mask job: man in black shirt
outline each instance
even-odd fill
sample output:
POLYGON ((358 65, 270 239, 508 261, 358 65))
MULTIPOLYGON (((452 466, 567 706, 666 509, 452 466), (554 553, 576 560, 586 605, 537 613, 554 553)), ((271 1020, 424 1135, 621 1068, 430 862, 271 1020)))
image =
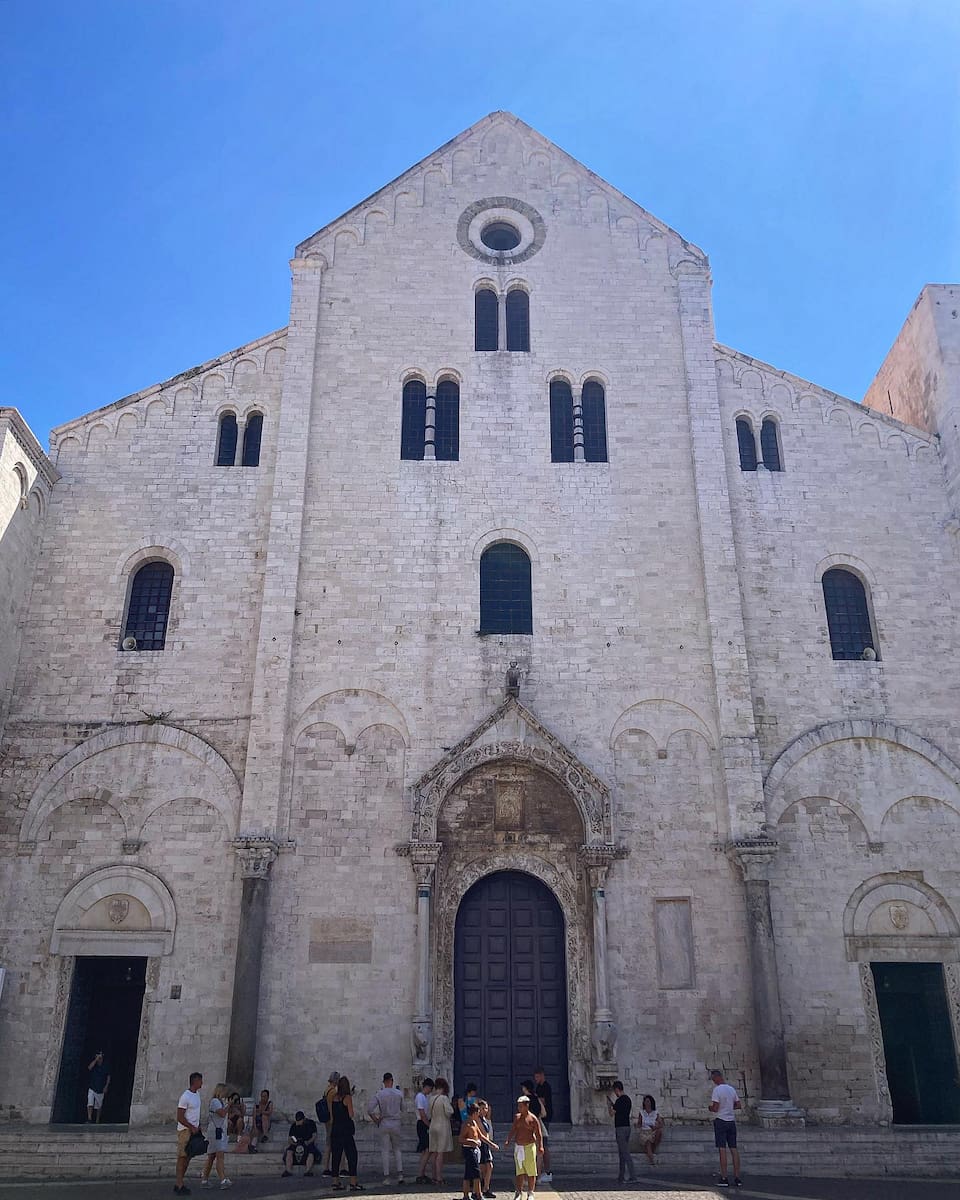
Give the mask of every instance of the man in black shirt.
POLYGON ((544 1133, 544 1141, 542 1173, 538 1182, 545 1183, 552 1183, 552 1174, 550 1165, 549 1134, 549 1125, 553 1118, 552 1094, 551 1085, 546 1080, 543 1066, 538 1066, 534 1071, 535 1095, 539 1099, 542 1109, 540 1115, 544 1133))
POLYGON ((88 1065, 88 1090, 87 1101, 88 1121, 99 1123, 101 1116, 104 1099, 110 1083, 110 1070, 105 1061, 103 1050, 98 1050, 88 1065))
POLYGON ((614 1098, 607 1098, 609 1112, 613 1115, 619 1162, 618 1182, 633 1181, 637 1178, 629 1149, 632 1100, 624 1093, 623 1082, 617 1079, 614 1084, 614 1098))
POLYGON ((312 1176, 314 1163, 318 1153, 314 1141, 318 1128, 316 1123, 311 1119, 307 1118, 302 1110, 298 1110, 295 1115, 295 1121, 290 1127, 288 1144, 283 1153, 284 1170, 281 1177, 289 1177, 292 1173, 293 1164, 304 1164, 304 1176, 312 1176))

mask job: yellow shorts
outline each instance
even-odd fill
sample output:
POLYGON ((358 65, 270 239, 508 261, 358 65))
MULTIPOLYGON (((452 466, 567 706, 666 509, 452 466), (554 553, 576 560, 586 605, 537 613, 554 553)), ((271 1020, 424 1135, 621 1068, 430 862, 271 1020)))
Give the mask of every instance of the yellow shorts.
POLYGON ((524 1175, 536 1178, 537 1174, 537 1153, 535 1144, 532 1143, 524 1146, 517 1144, 515 1150, 516 1176, 524 1175))

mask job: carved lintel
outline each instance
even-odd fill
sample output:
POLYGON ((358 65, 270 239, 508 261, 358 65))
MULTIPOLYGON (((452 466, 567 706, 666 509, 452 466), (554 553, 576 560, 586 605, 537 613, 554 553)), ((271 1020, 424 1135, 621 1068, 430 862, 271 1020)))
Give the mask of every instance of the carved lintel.
POLYGON ((768 879, 771 865, 779 849, 779 843, 769 836, 731 841, 725 847, 726 854, 739 869, 745 882, 749 882, 768 879))
POLYGON ((240 866, 241 878, 268 878, 271 866, 278 856, 280 847, 274 839, 265 835, 243 835, 234 840, 233 846, 240 866))

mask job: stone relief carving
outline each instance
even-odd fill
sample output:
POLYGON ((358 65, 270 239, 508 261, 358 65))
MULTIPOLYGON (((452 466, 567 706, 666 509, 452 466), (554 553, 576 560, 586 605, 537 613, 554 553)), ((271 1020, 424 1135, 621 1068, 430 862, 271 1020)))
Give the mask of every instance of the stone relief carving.
POLYGON ((859 963, 859 971, 871 1053, 874 1069, 880 1122, 890 1124, 893 1115, 892 1102, 887 1082, 886 1066, 880 1019, 873 976, 869 963, 859 963))
POLYGON ((432 1032, 432 1022, 425 1020, 413 1022, 412 1031, 412 1046, 414 1067, 423 1066, 429 1066, 432 1060, 433 1037, 432 1032))
POLYGON ((957 1059, 960 1063, 960 964, 954 963, 944 963, 943 969, 948 1008, 951 1021, 957 1059))
POLYGON ((267 878, 271 867, 279 852, 279 845, 272 839, 265 836, 243 836, 235 839, 234 846, 240 868, 242 878, 267 878))
POLYGON ((71 988, 75 958, 68 956, 59 957, 58 964, 54 1008, 51 1020, 51 1027, 55 1035, 50 1041, 42 1077, 41 1094, 52 1096, 59 1064, 59 1056, 64 1037, 68 1002, 71 988))
POLYGON ((151 1021, 156 992, 159 985, 161 961, 158 957, 148 958, 141 1021, 141 1025, 138 1039, 133 1089, 131 1099, 133 1103, 141 1103, 145 1100, 147 1066, 151 1032, 151 1021))

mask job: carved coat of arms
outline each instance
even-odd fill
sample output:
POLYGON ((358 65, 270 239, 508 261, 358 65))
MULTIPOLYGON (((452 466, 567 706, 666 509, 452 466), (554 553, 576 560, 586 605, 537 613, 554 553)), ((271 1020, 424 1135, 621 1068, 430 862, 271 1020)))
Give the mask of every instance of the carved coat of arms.
POLYGON ((890 903, 888 910, 889 919, 892 926, 896 929, 901 931, 908 928, 910 921, 909 909, 906 904, 900 903, 890 903))
POLYGON ((129 899, 122 897, 112 897, 108 904, 108 913, 109 919, 113 924, 118 925, 122 924, 127 917, 130 907, 129 899))

